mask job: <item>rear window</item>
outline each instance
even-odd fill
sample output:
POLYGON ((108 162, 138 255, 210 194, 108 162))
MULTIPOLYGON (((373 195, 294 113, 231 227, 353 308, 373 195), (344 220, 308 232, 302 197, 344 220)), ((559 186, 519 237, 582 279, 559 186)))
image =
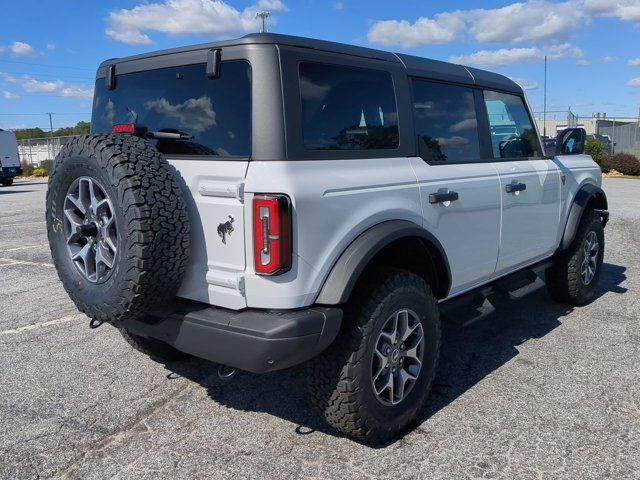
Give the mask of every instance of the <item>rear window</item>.
POLYGON ((220 63, 220 77, 213 79, 206 78, 206 64, 190 65, 119 75, 116 80, 116 90, 106 90, 104 79, 99 79, 96 83, 92 120, 92 131, 96 133, 110 133, 114 124, 134 124, 145 127, 150 132, 183 132, 191 138, 183 140, 154 140, 159 151, 166 154, 194 155, 235 156, 245 157, 250 155, 251 109, 251 76, 250 65, 245 61, 228 61, 220 63))
POLYGON ((419 147, 421 156, 427 161, 476 162, 480 159, 480 151, 478 130, 473 89, 466 87, 442 84, 428 81, 413 80, 414 104, 414 125, 420 141, 419 147))
POLYGON ((398 117, 392 78, 389 73, 383 71, 307 62, 302 62, 299 67, 299 76, 302 116, 302 131, 305 148, 312 150, 344 150, 397 149, 399 144, 398 117))

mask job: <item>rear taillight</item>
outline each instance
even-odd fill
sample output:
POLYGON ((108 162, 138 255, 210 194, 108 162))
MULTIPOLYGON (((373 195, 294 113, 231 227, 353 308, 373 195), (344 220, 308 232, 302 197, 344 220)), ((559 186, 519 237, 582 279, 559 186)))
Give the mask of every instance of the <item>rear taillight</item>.
POLYGON ((256 195, 253 199, 253 243, 255 272, 264 275, 276 275, 286 272, 291 268, 292 246, 291 211, 291 206, 289 198, 283 195, 256 195))

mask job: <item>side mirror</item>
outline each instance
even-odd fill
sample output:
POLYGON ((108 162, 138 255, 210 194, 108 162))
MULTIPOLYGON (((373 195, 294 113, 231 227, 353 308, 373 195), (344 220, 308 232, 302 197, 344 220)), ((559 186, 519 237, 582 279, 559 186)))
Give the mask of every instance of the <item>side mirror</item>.
POLYGON ((582 128, 568 128, 558 134, 556 140, 556 155, 571 155, 582 154, 585 152, 586 140, 586 131, 582 128))

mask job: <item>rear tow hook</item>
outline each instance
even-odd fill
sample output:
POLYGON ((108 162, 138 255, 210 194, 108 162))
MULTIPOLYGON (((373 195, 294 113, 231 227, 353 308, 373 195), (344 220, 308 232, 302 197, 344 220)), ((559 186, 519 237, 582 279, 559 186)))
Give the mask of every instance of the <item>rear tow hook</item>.
POLYGON ((228 381, 232 379, 236 374, 237 373, 237 369, 224 365, 219 365, 217 372, 219 378, 223 380, 228 381))

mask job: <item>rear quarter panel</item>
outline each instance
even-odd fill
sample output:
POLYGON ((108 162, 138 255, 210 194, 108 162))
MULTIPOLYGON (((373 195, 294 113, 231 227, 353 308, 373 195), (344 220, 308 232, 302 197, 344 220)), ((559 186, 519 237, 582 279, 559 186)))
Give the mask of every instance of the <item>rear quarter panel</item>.
POLYGON ((358 236, 370 227, 388 220, 406 220, 422 225, 422 217, 419 190, 408 158, 372 159, 250 162, 245 184, 246 258, 253 259, 251 208, 253 194, 268 193, 283 193, 291 197, 293 213, 293 265, 290 271, 282 275, 270 277, 255 275, 251 259, 247 263, 245 282, 247 306, 259 308, 296 308, 311 305, 315 300, 330 270, 347 246, 358 236))

